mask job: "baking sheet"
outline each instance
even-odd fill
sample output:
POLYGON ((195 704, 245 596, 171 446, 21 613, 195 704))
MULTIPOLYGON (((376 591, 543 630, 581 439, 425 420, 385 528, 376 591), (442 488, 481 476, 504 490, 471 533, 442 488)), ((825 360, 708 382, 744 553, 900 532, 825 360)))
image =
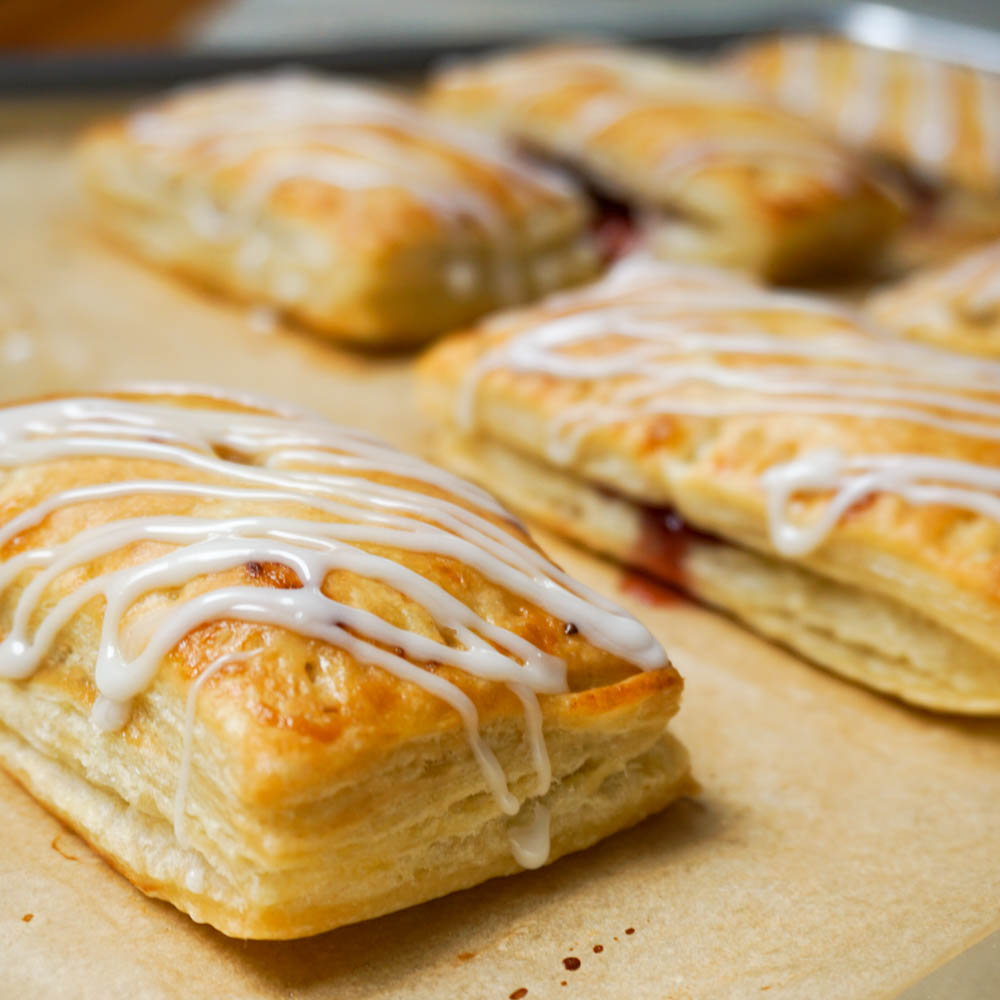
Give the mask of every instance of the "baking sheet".
MULTIPOLYGON (((525 997, 822 998, 829 1000, 888 997, 1000 926, 1000 866, 995 862, 1000 813, 1000 722, 939 718, 905 708, 812 669, 718 616, 649 587, 624 586, 621 571, 548 538, 542 540, 568 569, 640 614, 667 645, 688 684, 676 730, 689 746, 704 793, 625 833, 540 871, 497 881, 403 912, 297 943, 234 942, 139 894, 6 778, 0 777, 0 810, 5 826, 0 865, 0 996, 320 998, 432 997, 503 998, 525 988, 525 997)), ((38 108, 0 114, 0 153, 0 397, 138 378, 188 379, 289 398, 339 420, 358 423, 405 446, 419 447, 420 423, 412 408, 406 358, 366 358, 344 353, 294 330, 260 331, 259 316, 215 300, 132 262, 94 236, 83 214, 67 159, 65 134, 88 107, 60 108, 48 119, 38 108)))

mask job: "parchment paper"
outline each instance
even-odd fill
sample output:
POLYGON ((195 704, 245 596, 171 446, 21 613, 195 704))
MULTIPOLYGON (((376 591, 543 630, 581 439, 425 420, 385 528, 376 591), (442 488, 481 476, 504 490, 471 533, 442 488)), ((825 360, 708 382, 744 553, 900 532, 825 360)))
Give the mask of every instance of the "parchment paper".
MULTIPOLYGON (((655 590, 623 589, 621 571, 545 537, 541 539, 568 569, 642 615, 669 648, 688 685, 676 729, 689 747, 704 793, 594 848, 539 871, 493 882, 416 908, 297 943, 234 942, 134 890, 9 780, 0 775, 0 997, 165 998, 505 998, 524 988, 526 997, 724 998, 886 998, 1000 925, 1000 723, 937 717, 914 711, 824 674, 715 615, 655 590)), ((288 398, 414 447, 421 427, 412 410, 405 358, 358 358, 295 331, 255 332, 246 310, 214 300, 130 261, 90 233, 75 191, 62 135, 38 109, 0 118, 0 395, 7 398, 50 389, 142 378, 186 378, 288 398)))

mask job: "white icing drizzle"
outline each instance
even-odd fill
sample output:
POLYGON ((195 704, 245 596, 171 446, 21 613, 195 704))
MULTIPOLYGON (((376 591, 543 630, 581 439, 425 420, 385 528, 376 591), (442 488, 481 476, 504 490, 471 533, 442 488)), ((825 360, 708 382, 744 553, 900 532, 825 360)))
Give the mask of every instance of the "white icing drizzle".
POLYGON ((784 104, 802 114, 808 114, 816 110, 821 98, 820 68, 817 43, 814 39, 803 37, 788 37, 781 40, 780 74, 776 85, 778 98, 784 104))
POLYGON ((233 663, 242 662, 256 654, 258 650, 246 650, 225 654, 217 659, 201 672, 191 685, 186 699, 182 742, 182 751, 174 802, 173 824, 175 840, 182 847, 187 845, 187 839, 184 832, 185 807, 190 779, 193 735, 198 696, 205 683, 223 668, 233 663))
POLYGON ((943 292, 962 310, 972 313, 982 313, 1000 305, 1000 243, 995 243, 963 257, 929 281, 935 292, 943 292))
POLYGON ((530 813, 525 822, 509 826, 509 840, 515 860, 524 868, 531 869, 541 867, 547 861, 550 849, 550 812, 543 804, 535 802, 529 807, 530 813))
POLYGON ((950 156, 957 140, 953 86, 954 81, 948 68, 936 60, 922 58, 914 60, 914 79, 910 91, 910 100, 907 116, 908 145, 915 159, 924 166, 937 171, 950 156))
POLYGON ((204 875, 204 868, 196 863, 192 863, 189 867, 185 875, 185 886, 191 893, 200 893, 204 891, 205 882, 204 875))
POLYGON ((605 88, 583 103, 582 122, 599 131, 603 118, 611 125, 619 116, 646 107, 660 107, 674 103, 691 104, 727 104, 747 101, 744 89, 727 78, 707 72, 697 66, 638 49, 603 44, 559 46, 511 53, 484 60, 463 61, 447 67, 435 83, 436 88, 446 93, 484 86, 503 90, 504 103, 529 104, 571 83, 585 83, 605 88))
POLYGON ((278 328, 279 316, 275 309, 265 306, 255 306, 248 309, 246 316, 247 325, 253 332, 261 334, 271 334, 278 328))
POLYGON ((573 128, 582 143, 588 143, 629 115, 651 105, 648 100, 644 102, 635 96, 616 92, 599 94, 589 100, 582 103, 576 110, 573 117, 573 128))
MULTIPOLYGON (((514 332, 487 351, 469 372, 458 396, 456 419, 466 429, 474 428, 482 385, 495 372, 531 373, 587 385, 574 404, 564 404, 549 419, 548 458, 557 465, 567 465, 597 430, 619 425, 626 427, 658 414, 714 419, 730 415, 811 415, 896 421, 1000 443, 1000 365, 896 339, 822 299, 763 290, 726 274, 625 260, 602 281, 582 292, 553 297, 540 307, 541 321, 525 326, 517 313, 507 320, 514 332), (777 334, 768 315, 808 316, 808 334, 777 334)), ((763 477, 774 547, 788 556, 807 554, 824 540, 846 510, 872 492, 892 492, 912 504, 945 504, 1000 519, 1000 473, 984 466, 927 455, 857 455, 821 452, 797 456, 768 470, 763 477), (790 500, 801 490, 834 490, 834 495, 820 520, 803 527, 789 518, 790 500)), ((488 325, 487 338, 505 328, 502 316, 488 325)))
POLYGON ((986 273, 985 279, 969 298, 967 305, 972 312, 977 313, 995 310, 1000 304, 1000 267, 995 266, 986 273))
MULTIPOLYGON (((451 705, 459 715, 487 784, 503 812, 513 816, 520 808, 491 749, 481 737, 475 704, 456 685, 417 664, 434 661, 507 685, 524 705, 528 746, 538 777, 536 794, 543 795, 552 781, 537 694, 566 691, 565 663, 483 617, 435 582, 377 552, 387 547, 452 557, 529 603, 576 627, 590 641, 646 670, 665 664, 663 651, 642 624, 561 572, 545 557, 485 515, 511 518, 488 493, 359 432, 338 428, 312 416, 244 412, 162 402, 150 395, 131 398, 75 397, 0 409, 0 469, 83 458, 134 459, 162 470, 142 478, 83 484, 43 497, 0 527, 0 547, 61 512, 86 504, 131 498, 134 512, 169 498, 205 501, 210 510, 199 514, 130 514, 104 524, 98 519, 65 540, 20 550, 0 564, 0 592, 25 579, 0 649, 0 677, 27 678, 41 665, 59 632, 87 602, 102 596, 105 605, 94 679, 98 694, 91 718, 102 729, 125 725, 130 702, 150 685, 162 661, 186 635, 206 623, 224 619, 278 626, 329 644, 419 686, 451 705), (448 641, 411 633, 365 610, 329 598, 322 589, 329 573, 339 570, 380 581, 426 610, 448 641), (289 590, 265 585, 220 587, 124 620, 146 598, 204 576, 253 564, 279 564, 293 571, 301 586, 289 590), (83 566, 90 566, 89 579, 55 602, 45 600, 51 584, 83 566), (153 545, 157 555, 112 569, 100 566, 138 545, 153 545), (386 474, 404 480, 386 484, 386 474)), ((237 650, 223 655, 202 672, 189 690, 174 816, 178 841, 183 838, 184 804, 189 780, 193 721, 198 693, 219 669, 260 652, 237 650)), ((181 396, 181 388, 164 386, 162 394, 181 396)))
POLYGON ((889 65, 883 53, 869 48, 859 48, 854 54, 852 68, 856 68, 856 76, 849 72, 846 92, 843 98, 838 124, 839 133, 855 144, 865 145, 876 135, 884 117, 889 65))
POLYGON ((221 162, 241 162, 249 155, 295 139, 306 140, 320 149, 329 142, 334 152, 371 156, 377 168, 392 169, 393 183, 404 183, 418 171, 411 169, 415 158, 423 167, 444 166, 431 149, 421 150, 419 143, 446 147, 449 153, 459 152, 479 165, 511 175, 520 182, 563 197, 575 188, 559 171, 527 163, 491 137, 462 129, 424 113, 419 107, 380 89, 298 72, 285 72, 266 77, 235 79, 213 87, 187 87, 160 109, 147 109, 133 117, 130 124, 134 136, 145 144, 176 152, 197 147, 210 152, 221 162), (406 162, 399 162, 400 138, 418 141, 416 147, 406 144, 406 162))
POLYGON ((823 543, 843 515, 857 504, 878 493, 892 493, 913 506, 943 506, 970 511, 1000 523, 1000 470, 994 467, 918 454, 846 456, 835 449, 807 453, 769 469, 763 477, 772 543, 779 552, 792 558, 809 554, 823 543), (792 522, 789 506, 796 495, 819 491, 833 493, 818 520, 804 525, 792 522))

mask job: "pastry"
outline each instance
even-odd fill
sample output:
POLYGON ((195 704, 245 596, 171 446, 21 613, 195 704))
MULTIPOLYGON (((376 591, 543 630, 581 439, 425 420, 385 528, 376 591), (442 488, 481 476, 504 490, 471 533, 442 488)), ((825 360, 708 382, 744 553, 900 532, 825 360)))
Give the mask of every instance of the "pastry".
POLYGON ((591 276, 599 265, 585 198, 564 176, 527 163, 493 141, 434 119, 403 98, 375 88, 316 76, 280 74, 188 88, 122 119, 97 125, 84 136, 78 152, 83 178, 101 225, 145 257, 239 299, 276 307, 331 337, 377 346, 414 342, 469 321, 500 305, 518 302, 591 276))
POLYGON ((38 799, 85 838, 136 886, 233 936, 290 939, 358 921, 558 857, 643 818, 691 788, 685 751, 665 728, 678 705, 682 681, 641 623, 557 570, 502 507, 480 489, 359 433, 255 402, 165 386, 114 394, 54 398, 0 409, 0 762, 38 799))
POLYGON ((729 57, 729 66, 742 76, 752 80, 784 106, 836 132, 845 141, 898 162, 931 182, 951 184, 995 197, 1000 191, 1000 76, 912 54, 877 49, 836 37, 789 35, 751 43, 729 57))
POLYGON ((793 115, 786 113, 714 70, 642 50, 601 44, 547 46, 447 68, 432 82, 427 100, 432 108, 498 132, 577 171, 601 196, 630 208, 643 245, 664 256, 745 268, 773 280, 800 280, 859 270, 877 254, 902 213, 897 195, 863 163, 793 115))
POLYGON ((943 347, 978 355, 1000 357, 1000 241, 962 256, 948 265, 916 273, 895 286, 876 293, 869 301, 869 309, 877 320, 905 336, 938 344, 943 347))
POLYGON ((447 339, 421 359, 420 376, 424 404, 441 428, 436 445, 441 456, 544 525, 688 590, 828 668, 918 705, 948 711, 1000 715, 1000 598, 996 585, 1000 558, 1000 366, 895 338, 845 308, 815 297, 770 291, 729 273, 628 258, 592 287, 494 317, 482 327, 447 339))

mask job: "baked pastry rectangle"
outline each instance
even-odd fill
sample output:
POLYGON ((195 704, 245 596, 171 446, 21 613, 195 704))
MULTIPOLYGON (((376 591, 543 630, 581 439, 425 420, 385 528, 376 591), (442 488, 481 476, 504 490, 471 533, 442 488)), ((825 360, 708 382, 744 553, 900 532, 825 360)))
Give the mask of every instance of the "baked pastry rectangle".
POLYGON ((602 44, 545 46, 445 68, 429 86, 429 106, 509 137, 574 169, 603 195, 631 207, 645 243, 664 256, 746 268, 774 280, 800 280, 859 270, 876 256, 902 214, 897 196, 861 161, 811 126, 711 68, 636 49, 602 44))
POLYGON ((561 573, 532 543, 520 525, 484 491, 361 434, 252 402, 163 387, 147 392, 51 399, 0 408, 0 761, 33 795, 77 831, 138 887, 233 936, 290 939, 361 920, 558 857, 637 821, 692 788, 685 751, 665 727, 677 708, 682 684, 655 638, 634 618, 561 573))
POLYGON ((672 267, 650 260, 625 260, 601 282, 528 309, 497 316, 480 328, 445 340, 420 362, 425 406, 439 423, 439 455, 555 531, 685 588, 830 669, 918 705, 949 711, 1000 715, 1000 596, 1000 366, 892 338, 851 311, 821 299, 768 291, 728 273, 672 267))
POLYGON ((376 345, 419 341, 493 310, 590 277, 598 266, 587 201, 567 178, 529 163, 490 139, 435 119, 403 97, 372 86, 289 72, 188 88, 123 118, 93 127, 82 139, 77 158, 101 225, 146 258, 245 301, 274 306, 331 337, 376 345))

